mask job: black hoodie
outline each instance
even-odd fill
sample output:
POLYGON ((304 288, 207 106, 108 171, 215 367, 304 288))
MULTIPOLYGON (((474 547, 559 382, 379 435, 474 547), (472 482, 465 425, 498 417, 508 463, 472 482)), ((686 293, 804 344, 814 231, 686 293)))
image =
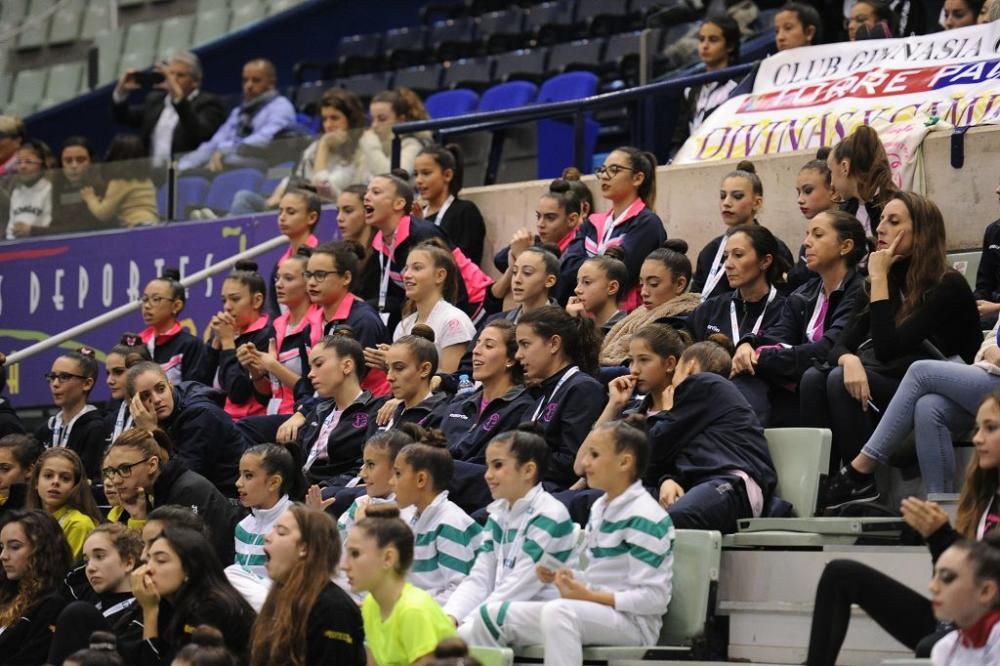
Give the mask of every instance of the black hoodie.
POLYGON ((0 437, 12 434, 24 434, 25 430, 16 412, 13 407, 7 399, 0 397, 0 437))
POLYGON ((688 377, 675 388, 673 409, 652 415, 647 422, 651 451, 650 461, 645 477, 645 484, 657 488, 665 478, 672 478, 686 489, 713 478, 732 475, 733 470, 743 471, 761 487, 766 503, 776 484, 776 474, 767 447, 763 431, 752 408, 732 382, 713 373, 700 373, 688 377))
MULTIPOLYGON (((363 391, 354 401, 345 407, 337 424, 328 437, 326 444, 327 456, 325 460, 316 460, 306 473, 310 483, 329 481, 334 477, 341 475, 357 475, 360 470, 364 445, 367 439, 370 426, 374 421, 378 410, 384 402, 384 398, 377 398, 367 391, 363 391)), ((299 430, 298 439, 304 458, 308 458, 309 452, 316 442, 325 421, 335 407, 334 400, 326 400, 318 403, 307 415, 305 424, 299 430)))
MULTIPOLYGON (((93 410, 79 416, 73 424, 65 445, 80 456, 89 479, 101 482, 101 475, 100 468, 106 445, 106 433, 103 413, 98 410, 93 410)), ((53 441, 53 428, 55 424, 55 415, 35 432, 35 437, 47 448, 59 445, 53 441)))
POLYGON ((166 431, 174 445, 176 458, 184 463, 186 467, 210 480, 227 496, 234 496, 240 457, 248 444, 233 423, 232 418, 220 407, 223 397, 220 392, 196 382, 180 382, 173 387, 174 409, 172 414, 159 425, 166 431))

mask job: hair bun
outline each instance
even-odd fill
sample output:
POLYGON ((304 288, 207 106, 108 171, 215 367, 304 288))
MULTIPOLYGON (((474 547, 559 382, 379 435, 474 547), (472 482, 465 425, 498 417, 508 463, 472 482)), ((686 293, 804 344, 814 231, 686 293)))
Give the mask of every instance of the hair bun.
POLYGON ((407 170, 400 168, 395 168, 390 171, 389 174, 406 182, 409 182, 411 177, 409 172, 407 170))
POLYGON ((605 256, 624 262, 625 260, 625 253, 624 249, 620 246, 612 246, 605 249, 605 256))
POLYGON ((442 430, 438 428, 424 428, 422 435, 419 439, 418 443, 435 448, 448 449, 448 441, 442 430))
POLYGON ((395 503, 389 502, 379 502, 377 503, 368 503, 365 508, 365 519, 400 519, 400 509, 395 503))
POLYGON ((571 166, 565 168, 562 173, 561 178, 566 181, 580 181, 582 177, 582 173, 578 168, 571 166))
POLYGON ((544 427, 538 421, 524 421, 517 425, 515 429, 517 431, 536 435, 544 437, 545 433, 544 427))
POLYGON ((357 340, 357 336, 354 330, 350 325, 344 324, 336 325, 329 334, 332 338, 334 336, 348 338, 348 339, 357 340))
POLYGON ((742 171, 753 174, 756 174, 756 169, 752 161, 747 160, 743 160, 738 163, 736 168, 738 171, 742 171))
POLYGON ((162 270, 160 277, 164 279, 171 280, 179 282, 181 279, 181 274, 178 268, 169 267, 162 270))
POLYGON ((394 426, 394 430, 398 430, 409 437, 415 442, 418 442, 424 435, 424 428, 415 422, 403 422, 394 426))
POLYGON ((119 344, 124 345, 130 347, 134 347, 142 345, 141 337, 137 334, 132 332, 127 332, 122 334, 119 344))
POLYGON ((831 148, 827 146, 822 146, 817 150, 816 154, 815 159, 821 161, 827 161, 828 158, 831 152, 831 148))
POLYGON ((634 412, 622 418, 622 422, 643 432, 646 432, 647 428, 647 419, 646 415, 638 412, 634 412))
POLYGON ((345 248, 356 256, 359 261, 364 261, 366 258, 366 247, 356 240, 345 240, 339 241, 345 248))
POLYGON ((205 624, 201 624, 196 627, 191 637, 191 643, 203 647, 225 647, 224 637, 220 630, 213 626, 205 624))
POLYGON ((686 254, 689 248, 688 244, 685 240, 678 238, 671 238, 664 241, 662 247, 682 254, 686 254))
POLYGON ((433 329, 429 326, 425 324, 416 324, 412 329, 410 334, 414 336, 423 338, 432 343, 435 341, 435 334, 433 329))
POLYGON ((554 193, 561 194, 569 192, 571 190, 571 186, 567 179, 560 178, 552 181, 549 186, 549 192, 554 193))
POLYGON ((90 634, 88 645, 89 649, 95 651, 117 653, 117 638, 114 633, 106 631, 95 631, 90 634))
POLYGON ((234 270, 239 271, 243 271, 255 273, 258 271, 258 265, 255 261, 249 260, 241 260, 234 263, 234 270))
POLYGON ((314 249, 304 244, 303 243, 296 251, 293 256, 306 258, 307 259, 311 257, 314 249))
POLYGON ((735 352, 735 348, 733 342, 730 337, 722 333, 713 333, 706 338, 706 341, 714 343, 722 347, 731 357, 735 352))

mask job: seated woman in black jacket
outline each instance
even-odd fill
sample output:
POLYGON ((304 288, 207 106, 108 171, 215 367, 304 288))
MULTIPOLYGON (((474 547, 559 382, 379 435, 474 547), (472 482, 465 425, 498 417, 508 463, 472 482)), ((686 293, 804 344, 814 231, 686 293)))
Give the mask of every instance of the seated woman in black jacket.
POLYGON ((0 529, 0 550, 3 566, 0 570, 0 651, 6 664, 45 664, 53 635, 51 628, 68 601, 61 594, 63 580, 72 565, 72 555, 70 547, 58 522, 42 510, 20 510, 5 514, 0 529))
MULTIPOLYGON (((897 192, 886 202, 878 228, 878 247, 868 258, 869 279, 851 320, 828 355, 832 370, 808 369, 804 374, 799 388, 803 425, 832 428, 835 453, 831 460, 852 461, 867 440, 910 364, 916 359, 959 357, 971 364, 982 340, 975 300, 963 276, 946 265, 944 222, 939 208, 931 201, 915 193, 897 192)), ((841 488, 847 494, 871 492, 875 479, 860 475, 848 467, 841 476, 853 484, 841 488)))
POLYGON ((817 215, 810 221, 804 246, 805 263, 812 278, 786 297, 778 321, 765 332, 743 336, 738 342, 732 365, 734 383, 754 409, 763 426, 795 425, 799 422, 797 392, 802 375, 816 361, 824 361, 854 311, 855 301, 862 289, 863 279, 856 269, 858 262, 867 254, 868 246, 863 226, 853 216, 838 210, 830 210, 817 215))
POLYGON ((142 528, 150 512, 159 507, 169 505, 191 507, 206 524, 220 561, 228 563, 233 561, 234 545, 233 537, 234 513, 232 505, 207 479, 186 467, 180 459, 172 458, 170 438, 162 431, 134 428, 126 431, 115 441, 105 456, 103 474, 106 484, 114 488, 117 493, 120 504, 112 508, 108 515, 108 521, 123 523, 132 528, 142 528))
POLYGON ((686 323, 695 341, 704 341, 714 334, 723 334, 735 343, 747 336, 767 334, 778 322, 785 297, 778 288, 789 265, 775 236, 766 228, 756 224, 746 224, 731 228, 724 239, 722 259, 727 283, 731 289, 702 302, 692 313, 686 323))
POLYGON ((664 409, 645 420, 651 445, 651 457, 644 484, 657 488, 660 501, 678 528, 719 530, 723 533, 736 532, 738 519, 761 516, 776 484, 776 475, 761 427, 749 405, 727 378, 729 362, 727 353, 715 342, 695 343, 683 353, 674 373, 672 387, 664 392, 664 409))
POLYGON ((232 419, 221 407, 224 395, 198 382, 171 383, 162 369, 156 363, 142 362, 129 369, 126 380, 126 392, 135 426, 148 430, 161 428, 168 434, 175 447, 173 455, 187 467, 213 482, 224 495, 234 496, 239 460, 248 443, 234 425, 232 419))
POLYGON ((226 646, 242 663, 245 659, 255 612, 224 576, 223 569, 210 544, 202 534, 188 528, 169 526, 149 545, 147 562, 132 573, 132 592, 142 610, 143 640, 135 654, 125 655, 127 663, 143 666, 158 666, 170 664, 177 651, 189 642, 192 628, 205 624, 219 628, 223 634, 226 646))

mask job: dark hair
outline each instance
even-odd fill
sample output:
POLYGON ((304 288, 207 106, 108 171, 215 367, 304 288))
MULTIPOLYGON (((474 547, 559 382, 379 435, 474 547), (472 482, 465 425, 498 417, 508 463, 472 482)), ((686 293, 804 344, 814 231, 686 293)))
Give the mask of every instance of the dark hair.
MULTIPOLYGON (((859 196, 866 202, 886 202, 897 189, 893 180, 889 160, 883 144, 874 129, 867 125, 859 125, 853 132, 834 146, 831 153, 835 162, 839 163, 844 160, 849 160, 848 175, 857 180, 859 196), (879 201, 874 201, 877 194, 879 201)), ((869 0, 863 1, 870 4, 869 0)))
POLYGON ((97 161, 96 153, 91 142, 87 137, 80 135, 72 135, 64 140, 60 149, 60 158, 64 150, 71 147, 82 147, 87 153, 89 158, 92 163, 97 161))
POLYGON ((558 335, 562 342, 562 350, 565 357, 577 365, 585 372, 592 375, 598 371, 599 366, 598 355, 602 342, 592 319, 585 317, 578 317, 568 314, 563 308, 553 305, 548 305, 521 315, 518 325, 530 326, 537 335, 548 339, 558 335))
POLYGON ((741 224, 729 229, 726 234, 727 239, 739 233, 743 233, 748 237, 757 256, 762 259, 769 254, 772 258, 771 264, 766 271, 765 276, 769 285, 783 284, 785 274, 790 268, 787 257, 782 253, 780 243, 771 231, 765 227, 758 224, 741 224))
POLYGON ((351 273, 351 280, 348 286, 352 286, 360 279, 361 263, 365 257, 365 250, 359 243, 352 241, 335 241, 320 244, 312 249, 312 255, 325 254, 333 258, 337 273, 342 276, 351 273))
POLYGON ((675 281, 681 277, 685 278, 687 287, 690 285, 693 270, 690 259, 686 255, 688 244, 683 239, 668 239, 661 248, 654 250, 647 255, 644 261, 657 261, 664 265, 671 273, 675 281))
POLYGON ((73 468, 74 486, 67 498, 66 505, 89 517, 96 524, 102 523, 102 516, 95 501, 85 466, 79 455, 74 450, 64 447, 52 447, 43 451, 37 460, 33 468, 26 500, 26 507, 33 509, 44 509, 38 494, 40 475, 46 461, 52 458, 60 458, 69 462, 73 468))
POLYGON ((73 555, 65 535, 58 522, 50 514, 40 510, 11 510, 0 517, 0 529, 13 523, 20 523, 32 549, 30 556, 30 569, 22 580, 16 581, 8 579, 6 572, 0 567, 0 626, 9 627, 30 607, 47 595, 59 591, 63 584, 63 580, 73 563, 73 555))
POLYGON ((838 241, 843 242, 849 240, 853 241, 853 247, 851 252, 843 257, 848 268, 854 268, 870 251, 869 240, 861 223, 856 217, 844 211, 834 208, 819 213, 829 217, 831 226, 837 235, 838 241))
POLYGON ((33 152, 42 164, 42 171, 51 168, 53 157, 52 151, 46 143, 39 139, 29 138, 23 140, 17 150, 29 150, 33 152))
POLYGON ((188 662, 191 666, 237 666, 238 662, 231 652, 226 648, 223 635, 217 628, 203 624, 196 627, 191 636, 190 642, 178 651, 175 657, 176 660, 188 662))
POLYGON ((87 348, 82 348, 78 351, 69 351, 63 352, 56 358, 67 358, 73 361, 78 365, 80 373, 85 377, 91 379, 96 379, 98 375, 98 364, 94 356, 93 351, 87 348))
POLYGON ((146 148, 142 139, 135 134, 119 133, 112 138, 105 156, 105 162, 102 166, 105 179, 144 180, 150 178, 150 165, 146 148))
POLYGON ((63 663, 73 662, 81 666, 124 666, 124 662, 117 651, 117 637, 111 631, 95 631, 90 634, 88 648, 78 650, 67 657, 63 663))
POLYGON ((138 530, 129 528, 121 523, 102 523, 97 525, 87 538, 96 534, 104 534, 114 547, 120 559, 124 563, 130 559, 133 563, 133 568, 139 565, 143 546, 141 536, 138 530))
POLYGON ((433 158, 442 171, 451 170, 453 175, 448 187, 448 194, 457 195, 463 187, 464 163, 464 156, 460 147, 455 143, 443 145, 433 143, 423 148, 417 155, 428 155, 433 158))
POLYGON ((516 330, 516 326, 511 320, 501 317, 488 321, 483 327, 483 332, 487 328, 492 328, 497 330, 501 333, 505 346, 507 358, 513 363, 510 369, 511 379, 515 385, 520 385, 524 382, 523 369, 516 358, 517 349, 516 330))
POLYGON ((403 198, 405 203, 403 211, 403 215, 409 215, 414 201, 414 190, 409 181, 409 173, 402 169, 396 169, 391 172, 378 175, 374 178, 382 178, 387 180, 393 185, 397 197, 403 198))
MULTIPOLYGON (((897 35, 899 31, 899 17, 890 4, 881 0, 858 0, 859 3, 863 3, 870 6, 877 22, 885 22, 888 26, 890 33, 887 37, 892 37, 897 35)), ((972 13, 977 16, 983 3, 983 0, 964 0, 971 8, 977 7, 972 13)))
POLYGON ((435 648, 432 661, 428 662, 428 666, 482 666, 482 662, 473 656, 470 656, 469 648, 464 640, 457 636, 454 636, 449 638, 445 638, 440 641, 435 648))
POLYGON ((209 530, 201 516, 190 507, 172 504, 157 506, 147 515, 146 522, 155 521, 164 523, 164 527, 173 526, 201 533, 208 538, 209 530))
POLYGON ((444 269, 446 274, 444 282, 441 287, 443 300, 452 303, 458 302, 460 273, 452 253, 443 240, 439 238, 430 238, 411 248, 410 253, 418 250, 427 252, 430 257, 435 270, 444 269))
MULTIPOLYGON (((500 443, 507 443, 511 454, 517 462, 517 466, 521 467, 529 462, 534 462, 536 466, 535 482, 540 482, 547 474, 549 462, 549 448, 543 435, 538 432, 539 427, 534 423, 526 423, 513 430, 500 433, 491 439, 489 444, 500 443)), ((486 460, 487 467, 490 462, 486 460)))
POLYGON ((629 453, 634 457, 634 479, 642 478, 648 466, 650 455, 650 448, 649 439, 645 430, 645 417, 637 414, 625 418, 599 424, 594 429, 598 431, 611 430, 616 454, 629 453))
POLYGON ((647 343, 653 353, 663 358, 673 357, 679 360, 684 351, 692 342, 690 335, 686 330, 678 330, 669 325, 660 323, 652 323, 641 328, 632 335, 632 340, 642 340, 647 343))
POLYGON ((430 476, 432 488, 439 493, 448 489, 454 474, 454 461, 447 446, 447 442, 440 430, 427 430, 417 443, 410 444, 403 448, 397 456, 397 460, 401 460, 411 467, 415 472, 424 471, 430 476))
POLYGON ((309 228, 314 228, 318 222, 322 211, 322 202, 319 196, 315 192, 302 188, 287 189, 283 194, 282 197, 290 195, 299 197, 306 209, 307 213, 317 215, 316 219, 309 228))
POLYGON ((722 32, 726 47, 728 59, 726 64, 729 66, 736 64, 739 58, 741 35, 739 24, 732 18, 726 14, 718 13, 708 15, 703 21, 702 25, 710 23, 716 25, 722 32))
POLYGON ((614 246, 607 249, 604 255, 597 255, 587 258, 583 263, 590 263, 596 265, 604 274, 609 281, 616 281, 619 287, 614 297, 616 303, 620 302, 625 295, 625 286, 628 282, 629 276, 628 270, 624 262, 624 252, 619 246, 614 246), (617 254, 622 256, 614 256, 617 254))
POLYGON ((405 120, 426 120, 428 115, 421 99, 412 89, 400 87, 395 89, 387 90, 378 93, 372 97, 370 104, 381 103, 388 103, 391 107, 393 112, 401 122, 405 120))
POLYGON ((912 254, 905 278, 903 301, 895 317, 898 323, 913 313, 929 291, 937 284, 944 273, 949 270, 946 255, 946 233, 942 213, 936 204, 930 199, 914 192, 894 191, 887 201, 900 200, 907 209, 912 219, 912 254))
POLYGON ((256 294, 260 294, 263 298, 262 303, 266 301, 267 293, 266 282, 259 272, 257 263, 249 260, 236 261, 233 271, 224 279, 227 281, 235 281, 247 287, 252 298, 256 294))
POLYGON ((413 327, 410 335, 403 336, 392 343, 392 346, 400 345, 405 346, 416 359, 418 366, 429 362, 431 366, 429 377, 433 376, 437 371, 439 360, 438 351, 434 343, 434 333, 432 329, 424 324, 418 324, 413 327))
POLYGON ((11 454, 19 465, 26 470, 36 463, 44 449, 40 443, 34 436, 25 434, 11 434, 0 438, 0 449, 11 449, 11 454))
POLYGON ((126 375, 126 395, 131 399, 135 394, 135 381, 139 376, 148 372, 154 372, 167 381, 169 380, 159 364, 151 361, 146 361, 133 365, 128 371, 126 375))
MULTIPOLYGON (((959 539, 951 547, 966 551, 966 556, 973 567, 974 577, 977 582, 993 582, 1000 589, 1000 529, 994 528, 985 533, 981 542, 969 539, 959 539)), ((993 609, 1000 607, 1000 592, 993 600, 993 609)))
POLYGON ((142 341, 138 334, 127 332, 122 335, 120 342, 109 351, 107 355, 116 354, 124 358, 126 369, 140 362, 153 361, 148 348, 142 341))
POLYGON ((366 117, 365 110, 359 98, 352 92, 346 89, 337 87, 326 90, 323 94, 320 101, 320 108, 335 108, 346 117, 349 130, 355 130, 364 129, 366 125, 366 117))
POLYGON ((400 424, 391 430, 378 431, 365 442, 365 447, 371 447, 374 449, 387 452, 390 462, 395 460, 401 450, 406 446, 415 442, 416 440, 409 428, 410 422, 400 424))
POLYGON ((758 196, 763 196, 763 185, 754 165, 750 160, 744 160, 739 162, 735 170, 728 173, 724 176, 723 181, 730 178, 741 178, 746 180, 751 184, 752 192, 758 196))
POLYGON ((246 634, 237 627, 226 627, 233 631, 232 635, 246 635, 255 616, 254 611, 227 579, 213 547, 203 533, 175 525, 167 525, 154 541, 165 540, 180 559, 185 578, 174 597, 172 619, 162 637, 171 644, 177 644, 184 632, 185 623, 192 618, 206 617, 208 612, 221 621, 241 620, 246 623, 246 634))
POLYGON ((680 363, 696 362, 702 372, 716 374, 728 378, 731 372, 732 360, 732 344, 725 335, 710 335, 708 340, 695 343, 685 349, 680 358, 680 363))
POLYGON ((804 34, 809 27, 816 28, 810 44, 819 44, 822 40, 822 20, 819 13, 813 6, 804 3, 794 2, 788 2, 779 9, 778 14, 785 11, 795 13, 800 23, 802 24, 804 34))
POLYGON ((589 189, 578 180, 555 179, 550 184, 548 189, 540 196, 556 201, 558 206, 568 215, 581 213, 581 205, 583 201, 580 190, 578 186, 582 186, 589 193, 589 189))
POLYGON ((657 162, 654 154, 631 146, 616 147, 613 152, 621 152, 627 156, 634 173, 641 173, 644 177, 637 190, 638 197, 642 200, 648 208, 652 209, 655 204, 656 192, 656 172, 657 162))
POLYGON ((832 181, 830 168, 827 160, 831 150, 830 148, 825 146, 818 149, 815 158, 811 160, 801 167, 800 172, 809 170, 818 172, 823 178, 828 188, 831 187, 832 181))
POLYGON ((133 427, 122 432, 109 448, 120 447, 134 448, 141 452, 146 458, 155 456, 159 458, 161 467, 168 462, 173 452, 173 444, 168 434, 160 428, 155 428, 148 430, 143 428, 133 427))
POLYGON ((262 466, 268 475, 278 475, 282 478, 279 490, 279 495, 286 495, 295 501, 300 501, 305 498, 306 482, 299 464, 297 464, 290 450, 286 447, 271 443, 266 443, 252 446, 241 455, 246 456, 251 455, 259 457, 262 466))
POLYGON ((402 577, 406 574, 413 562, 414 556, 414 535, 410 528, 400 517, 399 507, 392 503, 369 503, 366 507, 365 516, 354 525, 353 530, 361 529, 374 539, 377 545, 381 549, 391 546, 395 548, 399 554, 399 561, 396 573, 402 577))
POLYGON ((522 251, 522 253, 528 253, 537 254, 542 257, 544 268, 547 275, 553 275, 558 277, 560 272, 560 260, 555 254, 544 247, 531 245, 522 251))
POLYGON ((164 268, 159 276, 152 279, 150 282, 157 281, 166 282, 171 292, 171 298, 174 300, 179 300, 184 304, 186 304, 187 293, 185 288, 180 282, 181 278, 179 269, 173 268, 164 268))
POLYGON ((320 347, 331 350, 339 357, 352 360, 354 364, 354 373, 359 382, 363 379, 368 370, 365 363, 363 346, 353 337, 353 331, 347 325, 335 329, 331 334, 324 337, 314 345, 314 349, 320 347))

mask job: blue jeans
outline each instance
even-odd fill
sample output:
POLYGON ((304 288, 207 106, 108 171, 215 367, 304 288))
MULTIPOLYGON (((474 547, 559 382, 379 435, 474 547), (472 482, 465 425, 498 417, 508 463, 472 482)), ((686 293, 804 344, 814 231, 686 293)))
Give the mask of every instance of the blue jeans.
POLYGON ((914 432, 920 469, 928 493, 954 493, 955 460, 952 434, 963 434, 974 425, 976 410, 986 394, 1000 386, 1000 377, 992 375, 977 367, 947 361, 923 360, 912 363, 875 430, 862 450, 865 455, 886 465, 891 454, 902 442, 910 432, 914 432))
POLYGON ((262 195, 251 190, 239 190, 234 196, 229 213, 232 215, 248 215, 266 210, 266 198, 262 195))

